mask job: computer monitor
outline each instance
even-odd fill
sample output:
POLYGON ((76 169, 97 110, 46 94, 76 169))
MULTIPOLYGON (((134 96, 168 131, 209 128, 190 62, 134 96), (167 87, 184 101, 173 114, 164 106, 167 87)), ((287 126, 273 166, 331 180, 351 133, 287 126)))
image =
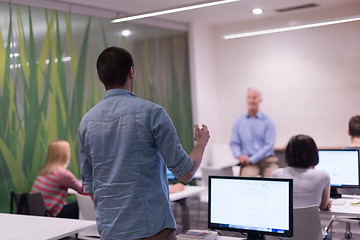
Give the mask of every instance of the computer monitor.
POLYGON ((319 149, 319 164, 314 168, 324 170, 329 173, 330 177, 331 191, 331 197, 340 197, 341 195, 337 193, 337 188, 358 187, 360 183, 359 180, 359 151, 354 149, 319 149))
POLYGON ((231 176, 209 176, 208 228, 214 230, 223 230, 247 233, 247 240, 264 240, 266 235, 272 235, 286 237, 293 237, 293 184, 292 179, 270 178, 237 177, 231 176))
POLYGON ((314 168, 324 170, 329 173, 331 186, 342 187, 359 187, 359 150, 339 149, 336 150, 332 149, 321 149, 318 151, 319 155, 319 164, 314 168))
POLYGON ((176 178, 172 172, 167 168, 166 167, 167 175, 167 176, 169 184, 174 184, 176 182, 176 178))

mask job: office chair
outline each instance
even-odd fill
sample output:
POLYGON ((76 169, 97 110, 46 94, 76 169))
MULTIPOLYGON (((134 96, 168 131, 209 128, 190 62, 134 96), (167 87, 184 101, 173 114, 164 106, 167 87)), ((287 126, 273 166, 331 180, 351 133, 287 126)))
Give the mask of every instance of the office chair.
POLYGON ((52 218, 52 215, 48 210, 46 207, 43 199, 41 193, 15 193, 14 191, 10 191, 10 213, 22 214, 25 215, 46 216, 51 216, 52 218), (14 212, 14 202, 16 206, 16 212, 14 212))
MULTIPOLYGON (((79 219, 86 220, 96 220, 95 214, 94 205, 93 201, 89 195, 82 195, 76 192, 75 193, 76 198, 79 208, 79 219)), ((97 227, 85 230, 78 233, 78 239, 100 239, 100 236, 96 228, 97 227)))
POLYGON ((292 239, 293 240, 303 240, 307 239, 316 240, 322 240, 323 236, 319 212, 319 209, 317 205, 313 206, 312 206, 300 208, 294 208, 294 235, 292 239))

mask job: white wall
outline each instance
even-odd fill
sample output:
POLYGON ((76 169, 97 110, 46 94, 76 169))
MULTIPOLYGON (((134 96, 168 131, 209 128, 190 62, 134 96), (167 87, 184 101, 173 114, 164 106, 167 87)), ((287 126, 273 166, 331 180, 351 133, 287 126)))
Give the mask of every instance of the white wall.
POLYGON ((349 141, 346 133, 348 120, 352 115, 360 113, 360 40, 359 22, 344 24, 254 37, 230 40, 217 40, 219 48, 217 54, 218 76, 223 74, 225 83, 220 86, 219 104, 223 106, 220 110, 220 115, 229 117, 225 119, 227 125, 231 125, 234 118, 240 113, 245 111, 244 98, 245 89, 249 86, 256 87, 262 90, 264 101, 261 108, 273 118, 277 126, 278 133, 277 146, 284 146, 289 138, 295 134, 304 133, 313 136, 319 146, 345 146, 349 141))
POLYGON ((211 156, 210 149, 215 140, 221 138, 221 133, 218 128, 220 124, 218 121, 219 119, 217 115, 219 110, 218 99, 219 94, 217 80, 215 76, 215 57, 213 37, 213 28, 209 26, 198 23, 195 23, 190 25, 189 36, 189 50, 190 54, 191 78, 192 102, 193 120, 195 124, 203 124, 207 125, 210 131, 210 140, 203 160, 207 165, 211 165, 211 156))
POLYGON ((196 61, 190 64, 196 72, 192 79, 197 87, 193 89, 193 103, 196 107, 194 118, 210 123, 212 133, 211 144, 223 144, 229 141, 232 124, 237 116, 246 111, 245 99, 246 89, 252 87, 259 88, 263 94, 262 110, 272 117, 277 127, 277 138, 276 147, 283 148, 291 136, 298 134, 308 134, 314 138, 319 147, 341 147, 346 145, 350 142, 347 132, 347 124, 350 117, 360 112, 360 21, 355 22, 302 30, 229 40, 223 40, 221 37, 225 30, 229 33, 236 30, 236 24, 213 27, 198 25, 191 29, 190 48, 196 61), (213 91, 215 95, 211 94, 205 94, 200 86, 205 86, 213 91), (207 86, 214 83, 213 87, 207 86), (204 50, 195 49, 199 47, 204 50), (212 78, 208 79, 210 73, 212 78))

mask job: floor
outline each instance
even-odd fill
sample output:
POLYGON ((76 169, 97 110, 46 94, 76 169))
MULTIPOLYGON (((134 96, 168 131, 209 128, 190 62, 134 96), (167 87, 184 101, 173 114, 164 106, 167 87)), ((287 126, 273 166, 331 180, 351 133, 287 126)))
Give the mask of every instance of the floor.
MULTIPOLYGON (((207 220, 208 216, 207 207, 207 203, 203 202, 202 203, 198 197, 192 197, 194 198, 189 198, 187 203, 189 207, 190 211, 189 213, 190 217, 190 229, 200 229, 204 230, 207 229, 207 220)), ((332 240, 341 240, 345 239, 346 222, 338 222, 337 221, 333 223, 332 236, 332 240)), ((176 203, 172 203, 172 207, 174 215, 176 219, 177 225, 177 232, 178 234, 182 232, 181 217, 181 207, 176 203)), ((360 240, 360 222, 353 220, 350 224, 350 229, 352 233, 352 240, 360 240)), ((325 226, 329 223, 330 217, 329 215, 321 213, 320 217, 321 217, 322 226, 326 227, 325 226)), ((245 236, 239 233, 221 231, 220 234, 227 236, 243 237, 245 236)), ((287 239, 285 238, 278 238, 270 236, 266 237, 267 240, 280 239, 287 239)), ((303 239, 306 240, 312 240, 310 239, 303 239)))

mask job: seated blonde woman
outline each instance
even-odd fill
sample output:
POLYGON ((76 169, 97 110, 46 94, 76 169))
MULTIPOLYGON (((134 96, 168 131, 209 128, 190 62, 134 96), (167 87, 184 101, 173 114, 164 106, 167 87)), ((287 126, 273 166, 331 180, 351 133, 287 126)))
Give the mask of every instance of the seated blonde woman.
POLYGON ((74 175, 67 168, 70 162, 70 146, 68 142, 60 140, 49 143, 46 161, 34 182, 32 187, 31 192, 39 192, 41 193, 47 208, 53 216, 65 218, 70 218, 77 219, 79 212, 77 202, 66 203, 67 192, 68 188, 72 188, 79 193, 83 193, 82 185, 74 175))

